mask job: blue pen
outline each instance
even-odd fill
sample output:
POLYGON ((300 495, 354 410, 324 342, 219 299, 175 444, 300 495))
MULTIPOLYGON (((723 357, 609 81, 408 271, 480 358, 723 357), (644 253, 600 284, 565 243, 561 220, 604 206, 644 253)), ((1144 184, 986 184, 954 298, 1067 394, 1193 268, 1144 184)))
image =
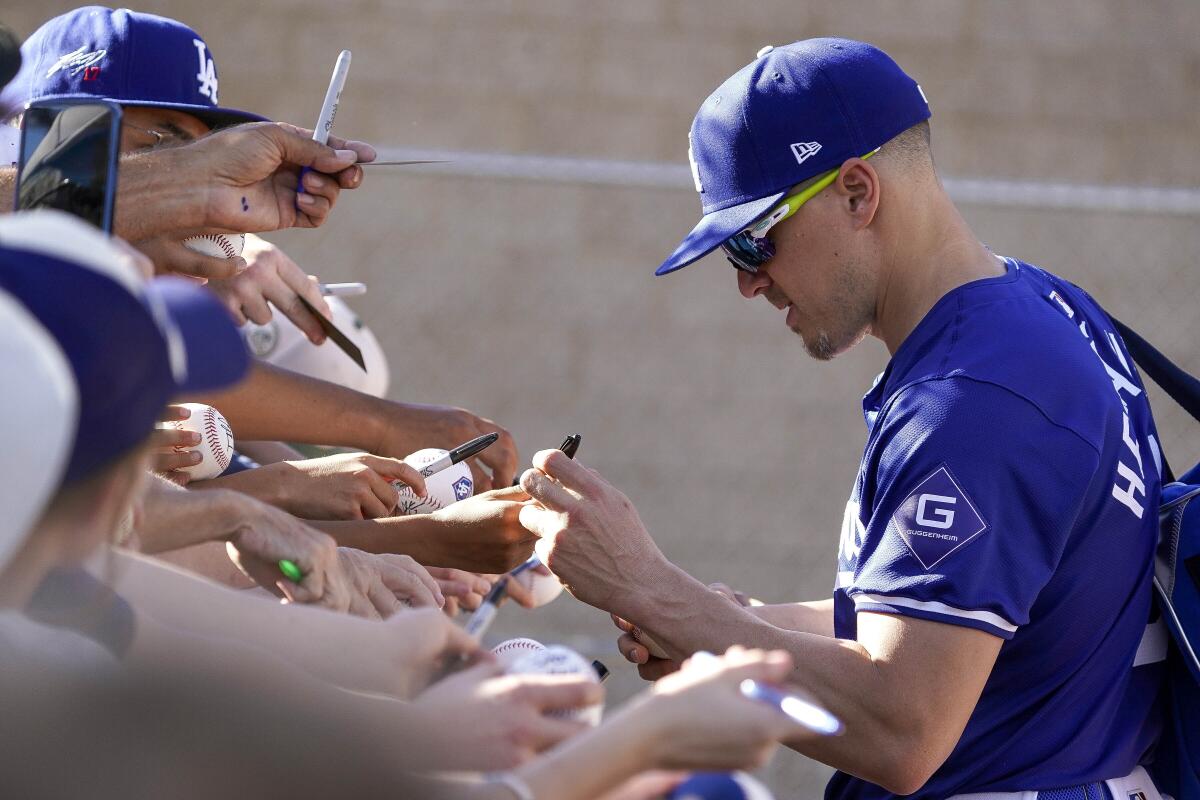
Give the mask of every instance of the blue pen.
MULTIPOLYGON (((837 735, 844 729, 840 720, 824 708, 773 686, 750 679, 745 679, 739 685, 739 690, 746 698, 773 705, 798 724, 814 732, 824 735, 837 735)), ((700 663, 716 660, 717 656, 705 651, 698 651, 692 657, 693 662, 700 663)))

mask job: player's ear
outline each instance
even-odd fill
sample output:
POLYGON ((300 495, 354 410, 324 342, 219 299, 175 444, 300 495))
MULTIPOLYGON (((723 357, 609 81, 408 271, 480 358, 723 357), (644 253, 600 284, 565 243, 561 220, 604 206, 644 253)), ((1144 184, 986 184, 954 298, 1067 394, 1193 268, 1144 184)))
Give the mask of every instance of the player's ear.
POLYGON ((854 158, 844 163, 834 183, 834 187, 840 196, 844 206, 852 218, 853 227, 857 230, 869 226, 873 219, 877 210, 880 196, 880 177, 871 164, 861 158, 854 158))

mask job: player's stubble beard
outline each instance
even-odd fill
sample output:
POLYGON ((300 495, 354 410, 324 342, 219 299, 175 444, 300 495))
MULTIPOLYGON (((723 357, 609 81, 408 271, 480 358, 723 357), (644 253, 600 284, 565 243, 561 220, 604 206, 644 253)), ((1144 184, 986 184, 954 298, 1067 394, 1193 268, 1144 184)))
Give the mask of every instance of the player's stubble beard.
MULTIPOLYGON (((824 321, 808 318, 802 313, 799 321, 788 329, 799 336, 808 355, 816 360, 829 361, 857 345, 868 333, 874 317, 875 302, 864 264, 852 257, 836 264, 831 295, 824 304, 824 321), (806 325, 810 329, 807 333, 800 325, 806 325)), ((785 302, 792 301, 775 286, 771 286, 766 293, 768 300, 781 299, 785 302)))

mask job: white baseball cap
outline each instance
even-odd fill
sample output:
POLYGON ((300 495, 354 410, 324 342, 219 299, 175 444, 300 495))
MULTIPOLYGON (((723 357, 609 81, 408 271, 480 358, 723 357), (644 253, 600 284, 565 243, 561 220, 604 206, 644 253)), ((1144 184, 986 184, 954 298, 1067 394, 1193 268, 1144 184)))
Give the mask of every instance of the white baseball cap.
POLYGON ((357 314, 339 297, 326 297, 333 316, 333 323, 361 350, 366 367, 365 372, 339 348, 330 342, 315 346, 287 317, 275 310, 271 321, 264 325, 248 323, 240 329, 252 353, 260 359, 281 368, 331 382, 378 397, 386 396, 390 378, 386 357, 376 337, 357 314))
POLYGON ((4 454, 0 461, 0 545, 0 569, 6 564, 23 543, 61 483, 75 437, 78 420, 78 394, 70 363, 52 336, 20 302, 5 291, 0 292, 0 363, 11 378, 0 393, 0 437, 4 442, 4 454))

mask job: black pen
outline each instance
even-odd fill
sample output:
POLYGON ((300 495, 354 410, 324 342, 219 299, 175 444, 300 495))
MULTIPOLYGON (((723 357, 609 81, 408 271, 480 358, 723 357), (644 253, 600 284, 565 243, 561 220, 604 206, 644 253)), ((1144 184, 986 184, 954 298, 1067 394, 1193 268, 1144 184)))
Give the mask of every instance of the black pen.
MULTIPOLYGON (((569 458, 574 459, 577 450, 581 441, 581 434, 576 433, 566 437, 558 449, 566 454, 569 458)), ((519 475, 513 479, 513 486, 518 486, 520 483, 520 477, 519 475)))
POLYGON ((424 477, 428 477, 476 455, 497 441, 499 434, 494 432, 473 439, 455 448, 418 471, 424 477))

